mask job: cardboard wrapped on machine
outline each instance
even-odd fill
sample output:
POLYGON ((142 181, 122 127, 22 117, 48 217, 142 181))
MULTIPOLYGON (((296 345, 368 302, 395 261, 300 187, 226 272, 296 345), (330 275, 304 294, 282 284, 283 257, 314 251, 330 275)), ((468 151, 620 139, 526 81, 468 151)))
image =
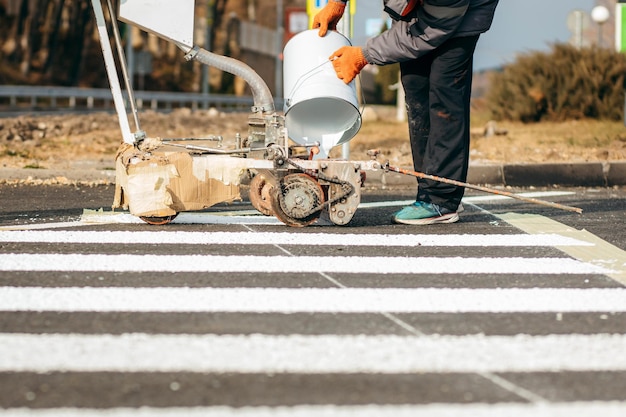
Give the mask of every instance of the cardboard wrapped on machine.
POLYGON ((240 185, 248 164, 245 159, 219 155, 204 156, 191 154, 186 151, 168 151, 166 147, 147 152, 142 151, 130 145, 121 145, 116 158, 116 190, 113 207, 128 209, 131 214, 142 217, 163 217, 186 211, 196 211, 208 208, 220 203, 241 200, 240 185))

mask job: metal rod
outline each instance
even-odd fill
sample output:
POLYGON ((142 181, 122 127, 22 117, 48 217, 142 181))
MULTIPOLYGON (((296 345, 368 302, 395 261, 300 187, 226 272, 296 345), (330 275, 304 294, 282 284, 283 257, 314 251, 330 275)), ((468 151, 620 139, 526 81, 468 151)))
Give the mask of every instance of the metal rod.
POLYGON ((111 46, 105 19, 102 7, 101 0, 92 0, 92 7, 94 11, 101 46, 105 63, 105 67, 109 81, 111 91, 124 143, 131 144, 135 144, 135 139, 130 129, 126 108, 124 102, 114 57, 111 46))
POLYGON ((231 154, 247 153, 251 151, 251 148, 246 148, 229 150, 212 148, 192 145, 187 145, 171 143, 167 142, 166 145, 176 147, 182 148, 190 150, 199 151, 216 154, 226 155, 231 154))
POLYGON ((476 185, 423 173, 386 165, 385 168, 391 171, 420 178, 454 185, 485 192, 517 199, 523 201, 551 207, 581 214, 583 210, 579 208, 527 197, 525 197, 512 193, 476 185))
POLYGON ((277 0, 276 5, 276 43, 275 72, 275 92, 277 97, 282 97, 283 93, 283 63, 281 57, 281 53, 283 48, 284 36, 284 13, 283 0, 277 0))
POLYGON ((112 5, 111 0, 107 0, 107 3, 112 25, 114 37, 120 63, 120 67, 124 80, 129 99, 129 104, 135 124, 137 133, 141 132, 140 123, 138 117, 138 112, 135 103, 135 99, 128 72, 126 60, 123 52, 120 34, 114 10, 112 5))
POLYGON ((188 141, 213 141, 222 142, 224 137, 220 136, 210 136, 208 137, 201 137, 179 138, 162 138, 161 141, 164 142, 188 141))

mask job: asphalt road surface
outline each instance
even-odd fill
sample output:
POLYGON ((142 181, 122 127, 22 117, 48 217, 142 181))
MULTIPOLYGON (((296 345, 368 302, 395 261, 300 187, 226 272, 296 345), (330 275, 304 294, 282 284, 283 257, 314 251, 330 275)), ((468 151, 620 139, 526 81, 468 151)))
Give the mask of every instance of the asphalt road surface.
POLYGON ((416 227, 390 224, 390 215, 411 198, 412 190, 368 190, 352 222, 346 227, 315 225, 298 230, 256 213, 246 203, 218 206, 203 213, 182 213, 171 225, 151 226, 124 212, 110 212, 113 187, 0 186, 0 415, 5 416, 436 416, 625 416, 626 408, 626 189, 511 190, 525 195, 582 208, 582 215, 524 202, 468 192, 459 224, 416 227))

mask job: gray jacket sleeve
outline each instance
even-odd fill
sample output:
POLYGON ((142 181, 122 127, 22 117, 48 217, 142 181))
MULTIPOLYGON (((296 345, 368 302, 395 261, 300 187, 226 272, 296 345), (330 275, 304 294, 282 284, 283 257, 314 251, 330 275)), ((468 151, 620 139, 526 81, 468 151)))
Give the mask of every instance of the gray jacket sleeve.
POLYGON ((364 56, 369 64, 383 65, 415 59, 433 50, 450 38, 460 26, 469 7, 470 0, 424 0, 423 5, 418 6, 409 19, 393 21, 392 27, 381 34, 368 40, 363 49, 364 56))

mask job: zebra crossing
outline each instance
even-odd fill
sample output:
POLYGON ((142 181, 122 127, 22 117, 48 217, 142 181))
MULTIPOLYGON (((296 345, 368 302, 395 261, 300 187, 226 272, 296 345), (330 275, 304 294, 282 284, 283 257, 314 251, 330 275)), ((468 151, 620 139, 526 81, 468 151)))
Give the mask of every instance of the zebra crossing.
POLYGON ((610 252, 611 260, 592 255, 600 243, 555 229, 542 233, 525 233, 511 226, 490 232, 455 234, 412 234, 406 227, 386 233, 338 229, 325 233, 250 223, 230 232, 210 225, 201 231, 133 229, 95 225, 32 230, 0 230, 0 416, 415 416, 623 416, 626 411, 626 289, 619 279, 623 273, 623 253, 610 252))

